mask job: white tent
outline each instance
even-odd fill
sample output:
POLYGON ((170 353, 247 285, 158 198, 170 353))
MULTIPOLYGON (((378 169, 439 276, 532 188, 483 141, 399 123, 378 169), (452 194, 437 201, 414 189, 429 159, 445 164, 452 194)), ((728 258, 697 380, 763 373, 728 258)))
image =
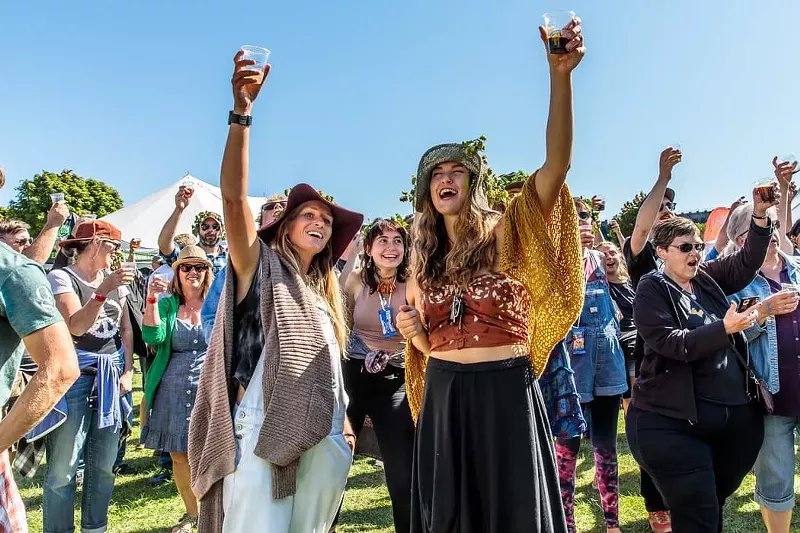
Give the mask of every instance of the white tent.
MULTIPOLYGON (((197 214, 203 211, 211 211, 222 214, 221 188, 209 184, 188 174, 186 176, 162 189, 147 196, 132 204, 102 218, 116 226, 122 231, 123 240, 127 243, 133 238, 141 238, 141 251, 158 250, 158 237, 163 226, 175 208, 175 195, 180 185, 193 182, 194 192, 190 204, 183 214, 177 229, 177 234, 192 232, 192 224, 197 214)), ((265 201, 264 197, 248 197, 248 201, 255 217, 265 201)))

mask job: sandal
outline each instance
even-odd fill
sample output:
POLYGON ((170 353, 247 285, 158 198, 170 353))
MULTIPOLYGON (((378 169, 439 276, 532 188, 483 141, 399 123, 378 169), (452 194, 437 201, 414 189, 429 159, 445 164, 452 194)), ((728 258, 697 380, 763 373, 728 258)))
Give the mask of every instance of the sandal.
POLYGON ((189 514, 184 514, 178 524, 172 528, 171 533, 190 533, 197 528, 197 524, 198 518, 187 515, 189 514))

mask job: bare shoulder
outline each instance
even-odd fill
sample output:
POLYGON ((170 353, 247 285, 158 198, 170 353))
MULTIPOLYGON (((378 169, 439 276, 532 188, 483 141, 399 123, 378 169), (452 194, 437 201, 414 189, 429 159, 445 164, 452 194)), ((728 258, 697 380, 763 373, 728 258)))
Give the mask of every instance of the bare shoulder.
POLYGON ((493 230, 495 238, 495 244, 496 250, 498 254, 502 253, 503 246, 504 240, 504 235, 506 224, 506 215, 502 215, 498 220, 493 230))
POLYGON ((363 288, 363 283, 361 279, 361 274, 360 270, 350 272, 345 282, 344 290, 347 295, 353 299, 357 298, 363 288))

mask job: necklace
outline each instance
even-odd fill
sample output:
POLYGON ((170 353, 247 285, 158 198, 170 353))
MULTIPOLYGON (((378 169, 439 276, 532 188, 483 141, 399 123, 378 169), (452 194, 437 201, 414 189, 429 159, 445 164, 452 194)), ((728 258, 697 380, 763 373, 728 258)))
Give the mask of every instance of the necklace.
POLYGON ((377 290, 379 294, 392 296, 391 295, 396 289, 396 274, 389 277, 384 277, 377 273, 378 280, 379 282, 377 290))

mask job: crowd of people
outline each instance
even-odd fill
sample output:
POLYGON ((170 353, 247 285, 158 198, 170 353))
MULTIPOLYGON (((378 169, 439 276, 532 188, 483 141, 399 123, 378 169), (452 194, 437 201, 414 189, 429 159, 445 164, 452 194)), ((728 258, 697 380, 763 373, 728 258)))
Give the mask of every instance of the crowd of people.
POLYGON ((418 165, 413 216, 403 221, 386 216, 365 225, 361 214, 345 209, 306 183, 268 199, 254 217, 247 202, 252 110, 271 68, 258 72, 240 51, 234 59, 233 104, 221 171, 222 213, 201 212, 193 222, 193 234, 176 234, 194 191, 182 185, 158 241, 160 250, 147 274, 120 260, 121 230, 91 216, 78 220, 71 236, 58 242, 58 229, 70 214, 62 202, 54 203, 42 232, 32 241, 24 222, 0 220, 0 406, 0 532, 26 532, 25 513, 11 469, 29 478, 46 455, 43 494, 44 532, 73 532, 76 488, 82 479, 81 532, 105 532, 116 475, 125 473, 124 448, 133 421, 132 380, 136 353, 143 375, 140 445, 157 453, 165 472, 153 482, 173 481, 186 509, 171 532, 235 533, 249 531, 324 533, 335 530, 358 437, 370 418, 384 464, 395 530, 401 533, 575 531, 576 468, 583 437, 590 441, 606 532, 619 532, 618 420, 623 409, 627 442, 641 470, 641 492, 653 532, 722 532, 724 503, 754 467, 757 483, 754 496, 770 533, 788 533, 794 504, 794 438, 800 418, 800 263, 791 211, 795 163, 773 160, 775 183, 736 200, 711 251, 692 221, 675 215, 675 191, 668 186, 683 153, 672 146, 661 153, 658 177, 639 210, 631 236, 612 221, 610 237, 601 232, 596 213, 603 200, 574 198, 566 185, 573 141, 572 74, 586 52, 579 19, 563 29, 567 53, 547 53, 551 86, 544 165, 525 180, 508 185, 508 204, 489 204, 486 160, 474 143, 439 144, 424 152, 418 165), (59 254, 46 275, 44 268, 55 246, 59 254))

